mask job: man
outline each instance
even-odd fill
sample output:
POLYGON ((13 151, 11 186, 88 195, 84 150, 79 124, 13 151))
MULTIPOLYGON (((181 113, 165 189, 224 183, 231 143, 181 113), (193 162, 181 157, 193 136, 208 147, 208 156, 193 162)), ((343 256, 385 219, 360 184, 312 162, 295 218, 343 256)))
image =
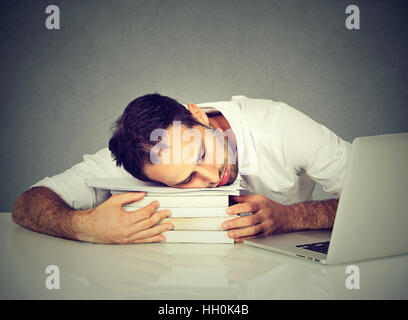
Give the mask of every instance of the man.
POLYGON ((239 242, 248 237, 269 235, 275 233, 313 229, 332 228, 351 144, 338 137, 328 129, 286 104, 264 99, 251 99, 244 96, 234 96, 228 101, 185 106, 170 98, 156 94, 148 94, 132 101, 115 124, 109 146, 93 155, 85 155, 83 161, 62 173, 39 181, 17 199, 13 211, 13 220, 22 226, 36 231, 70 239, 100 243, 138 243, 157 242, 165 240, 163 232, 172 228, 171 223, 158 224, 162 219, 172 214, 169 210, 159 210, 159 204, 156 200, 144 208, 133 212, 124 211, 122 205, 142 199, 145 193, 137 192, 111 196, 106 192, 93 190, 84 184, 87 179, 98 177, 131 177, 146 181, 154 181, 177 188, 212 187, 232 183, 239 175, 248 194, 232 198, 238 203, 226 209, 233 219, 222 224, 229 236, 239 242), (311 201, 311 196, 316 182, 322 185, 325 191, 333 193, 336 198, 322 201, 311 201), (219 113, 207 115, 200 107, 210 107, 219 113), (233 218, 236 214, 253 211, 252 215, 233 218), (221 146, 222 153, 218 152, 214 146, 221 146), (188 139, 197 133, 199 139, 188 139), (156 130, 163 134, 156 135, 156 130))

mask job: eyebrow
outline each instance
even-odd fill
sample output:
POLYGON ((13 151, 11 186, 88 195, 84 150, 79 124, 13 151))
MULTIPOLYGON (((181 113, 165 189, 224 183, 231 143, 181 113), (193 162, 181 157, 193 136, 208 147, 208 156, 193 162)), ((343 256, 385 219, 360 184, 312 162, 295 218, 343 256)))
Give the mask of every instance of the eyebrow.
MULTIPOLYGON (((199 162, 202 156, 203 145, 204 145, 203 141, 201 141, 200 147, 196 161, 196 165, 199 162)), ((193 173, 191 173, 187 178, 180 182, 174 185, 174 186, 178 186, 186 183, 189 182, 189 181, 192 177, 193 173)))

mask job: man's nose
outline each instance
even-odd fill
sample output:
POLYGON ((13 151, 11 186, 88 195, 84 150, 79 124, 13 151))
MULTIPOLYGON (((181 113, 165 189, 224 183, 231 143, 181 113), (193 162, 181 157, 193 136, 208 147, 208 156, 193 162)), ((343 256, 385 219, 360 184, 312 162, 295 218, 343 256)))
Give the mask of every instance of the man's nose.
POLYGON ((219 181, 219 172, 217 167, 213 165, 202 165, 198 167, 196 171, 202 178, 206 180, 211 184, 217 184, 219 181))

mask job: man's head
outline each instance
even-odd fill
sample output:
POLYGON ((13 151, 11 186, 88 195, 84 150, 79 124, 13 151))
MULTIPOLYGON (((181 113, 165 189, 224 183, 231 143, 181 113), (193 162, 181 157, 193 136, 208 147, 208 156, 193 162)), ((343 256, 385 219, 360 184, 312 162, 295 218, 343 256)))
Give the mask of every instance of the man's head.
POLYGON ((112 137, 109 142, 109 148, 118 166, 123 165, 124 169, 136 178, 145 181, 153 181, 180 188, 211 187, 232 183, 236 178, 238 169, 235 161, 231 161, 235 156, 224 135, 217 131, 212 130, 206 115, 199 107, 193 104, 189 104, 187 109, 175 100, 158 94, 148 94, 135 99, 125 108, 124 112, 114 124, 112 137), (165 131, 166 135, 156 134, 165 131))

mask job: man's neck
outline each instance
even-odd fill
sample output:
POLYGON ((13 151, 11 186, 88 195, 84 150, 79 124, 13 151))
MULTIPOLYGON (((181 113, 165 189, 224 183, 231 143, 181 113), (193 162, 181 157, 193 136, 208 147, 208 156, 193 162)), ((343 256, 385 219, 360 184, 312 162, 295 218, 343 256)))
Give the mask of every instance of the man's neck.
POLYGON ((228 122, 225 117, 221 114, 216 114, 218 115, 209 116, 209 125, 214 128, 217 129, 219 129, 223 131, 227 131, 226 130, 231 128, 228 122))
POLYGON ((225 131, 229 129, 230 133, 232 133, 232 135, 230 134, 228 135, 229 139, 233 139, 229 142, 233 144, 232 145, 236 146, 236 138, 235 134, 230 126, 230 125, 226 118, 221 114, 217 114, 212 116, 210 114, 208 117, 209 121, 209 125, 213 128, 223 130, 221 131, 225 133, 225 131))

